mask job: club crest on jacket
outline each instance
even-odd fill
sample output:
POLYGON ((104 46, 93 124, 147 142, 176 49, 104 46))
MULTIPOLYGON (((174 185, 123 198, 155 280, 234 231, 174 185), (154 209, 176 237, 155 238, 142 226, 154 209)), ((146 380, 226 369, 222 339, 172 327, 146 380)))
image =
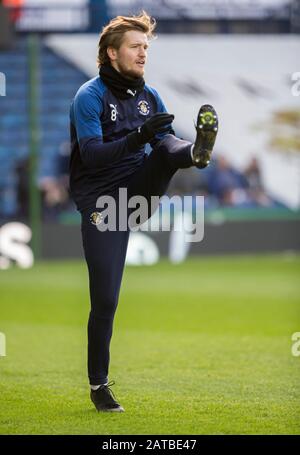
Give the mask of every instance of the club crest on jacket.
POLYGON ((147 101, 143 100, 139 101, 139 102, 137 107, 140 114, 144 115, 148 115, 150 111, 149 105, 147 101))

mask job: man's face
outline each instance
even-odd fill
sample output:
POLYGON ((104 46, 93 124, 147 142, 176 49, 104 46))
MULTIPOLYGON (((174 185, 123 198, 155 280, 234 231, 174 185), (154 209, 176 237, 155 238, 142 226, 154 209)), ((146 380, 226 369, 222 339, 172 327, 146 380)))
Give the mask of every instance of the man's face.
POLYGON ((144 70, 147 59, 147 50, 149 46, 147 35, 140 31, 131 30, 126 32, 124 35, 122 43, 119 49, 109 48, 109 56, 111 60, 111 63, 114 68, 125 76, 131 78, 136 78, 144 76, 144 70))

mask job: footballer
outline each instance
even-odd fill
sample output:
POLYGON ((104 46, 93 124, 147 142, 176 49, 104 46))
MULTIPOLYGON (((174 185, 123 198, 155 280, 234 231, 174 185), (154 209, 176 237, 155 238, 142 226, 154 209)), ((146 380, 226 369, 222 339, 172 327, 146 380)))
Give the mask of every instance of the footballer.
POLYGON ((117 201, 120 188, 126 188, 128 198, 137 195, 143 196, 148 200, 153 196, 162 196, 166 191, 170 181, 178 169, 195 166, 201 169, 208 166, 218 129, 218 119, 214 108, 207 104, 201 106, 197 118, 195 143, 177 138, 172 127, 174 116, 168 112, 159 93, 145 82, 144 76, 147 63, 149 43, 154 36, 155 20, 144 11, 139 15, 127 17, 119 16, 111 20, 101 31, 98 46, 98 62, 99 74, 81 86, 73 99, 70 110, 71 155, 70 162, 70 187, 71 195, 81 215, 81 228, 83 247, 89 275, 90 310, 88 322, 88 374, 91 400, 98 411, 123 413, 124 409, 116 399, 111 389, 113 382, 109 382, 110 345, 125 261, 130 229, 99 231, 98 226, 102 221, 101 213, 97 207, 97 199, 104 195, 110 195, 117 201), (150 144, 152 150, 150 154, 145 153, 145 144, 150 144))

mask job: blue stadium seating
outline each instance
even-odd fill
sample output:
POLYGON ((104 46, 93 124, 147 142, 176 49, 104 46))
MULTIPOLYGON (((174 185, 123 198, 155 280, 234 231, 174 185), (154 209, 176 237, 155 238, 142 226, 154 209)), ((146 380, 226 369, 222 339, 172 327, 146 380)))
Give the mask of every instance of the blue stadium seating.
MULTIPOLYGON (((27 40, 23 37, 19 39, 13 49, 0 52, 0 71, 6 75, 6 96, 0 98, 0 156, 1 160, 0 173, 0 217, 10 217, 17 213, 17 187, 16 168, 21 161, 29 157, 29 124, 28 111, 29 105, 28 74, 29 64, 27 40)), ((69 110, 70 102, 79 87, 89 78, 47 47, 40 40, 39 53, 39 105, 38 114, 40 133, 39 169, 38 178, 49 175, 57 175, 57 158, 61 144, 69 140, 69 110)))

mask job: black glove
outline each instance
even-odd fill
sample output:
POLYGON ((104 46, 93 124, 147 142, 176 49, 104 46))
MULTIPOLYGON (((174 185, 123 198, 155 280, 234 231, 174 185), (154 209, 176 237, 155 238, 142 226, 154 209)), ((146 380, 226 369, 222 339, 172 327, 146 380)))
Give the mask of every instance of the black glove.
POLYGON ((154 139, 155 135, 157 134, 169 132, 172 130, 170 125, 174 119, 174 115, 166 113, 156 113, 150 118, 145 121, 144 124, 135 131, 131 133, 129 133, 127 137, 130 145, 134 146, 141 146, 145 144, 154 139))

